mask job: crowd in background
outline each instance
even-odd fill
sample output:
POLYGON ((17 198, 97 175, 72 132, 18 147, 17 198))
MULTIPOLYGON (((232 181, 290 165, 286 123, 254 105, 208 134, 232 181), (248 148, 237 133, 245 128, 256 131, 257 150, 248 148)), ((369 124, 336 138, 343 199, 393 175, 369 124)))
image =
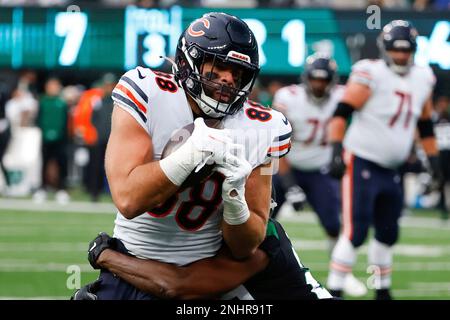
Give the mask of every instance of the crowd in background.
MULTIPOLYGON (((110 130, 111 122, 112 104, 111 93, 117 81, 116 76, 110 73, 105 74, 89 88, 78 85, 63 86, 60 80, 56 77, 51 76, 47 78, 42 93, 37 90, 37 74, 32 71, 24 71, 15 86, 7 92, 7 88, 2 91, 0 107, 0 122, 6 119, 10 126, 4 130, 1 141, 0 157, 6 153, 8 142, 27 139, 23 134, 29 129, 38 130, 40 137, 41 174, 38 185, 32 185, 33 198, 38 202, 44 201, 49 191, 56 191, 55 197, 58 202, 65 203, 69 201, 68 187, 82 184, 90 196, 92 201, 97 201, 102 192, 106 191, 107 186, 105 179, 103 161, 110 130)), ((5 181, 3 191, 7 195, 15 195, 11 175, 2 165, 3 177, 5 181)), ((34 144, 24 141, 16 142, 27 146, 29 154, 33 153, 34 144)))
POLYGON ((88 0, 0 0, 0 5, 7 6, 61 6, 78 5, 78 6, 98 4, 116 7, 123 7, 127 5, 138 5, 144 7, 167 7, 173 5, 179 5, 187 7, 238 7, 242 8, 265 7, 326 7, 340 9, 359 9, 364 8, 370 5, 377 5, 386 9, 413 9, 419 11, 429 9, 433 9, 437 10, 450 8, 450 0, 95 0, 88 0))

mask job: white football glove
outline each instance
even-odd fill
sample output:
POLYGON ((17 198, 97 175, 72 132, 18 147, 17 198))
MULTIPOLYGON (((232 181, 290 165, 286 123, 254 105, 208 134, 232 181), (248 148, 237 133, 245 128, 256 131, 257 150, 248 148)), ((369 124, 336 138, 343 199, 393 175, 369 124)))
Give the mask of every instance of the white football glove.
POLYGON ((230 225, 237 225, 245 223, 250 216, 250 213, 245 198, 245 183, 253 168, 244 156, 244 146, 235 144, 230 147, 238 151, 237 156, 227 152, 226 157, 226 161, 218 165, 215 170, 221 173, 226 177, 222 185, 222 197, 224 205, 223 215, 224 221, 230 225))
POLYGON ((167 157, 159 161, 160 167, 171 182, 179 187, 195 168, 197 172, 209 161, 221 162, 225 155, 229 145, 232 145, 232 140, 229 136, 228 131, 211 128, 205 125, 203 118, 199 117, 194 122, 195 127, 191 135, 184 144, 167 157))

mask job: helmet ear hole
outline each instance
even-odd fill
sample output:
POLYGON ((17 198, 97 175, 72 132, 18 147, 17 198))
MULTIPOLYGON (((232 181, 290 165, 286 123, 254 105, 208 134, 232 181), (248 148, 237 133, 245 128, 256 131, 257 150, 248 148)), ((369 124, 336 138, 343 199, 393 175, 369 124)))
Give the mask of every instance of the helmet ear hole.
POLYGON ((188 48, 189 55, 194 59, 196 59, 200 58, 201 54, 199 50, 194 46, 189 49, 188 48))

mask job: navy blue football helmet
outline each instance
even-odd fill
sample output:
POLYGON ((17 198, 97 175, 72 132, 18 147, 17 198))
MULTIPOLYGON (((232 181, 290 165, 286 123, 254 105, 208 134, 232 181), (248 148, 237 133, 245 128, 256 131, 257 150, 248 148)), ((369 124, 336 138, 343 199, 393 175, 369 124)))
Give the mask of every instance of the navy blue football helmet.
POLYGON ((211 12, 206 14, 201 18, 194 21, 181 35, 178 43, 175 58, 176 67, 174 71, 177 81, 199 106, 202 111, 209 117, 218 118, 235 113, 241 109, 254 84, 260 69, 259 64, 258 46, 254 35, 245 22, 238 18, 224 13, 211 12), (217 67, 222 64, 232 66, 242 72, 236 88, 216 82, 210 77, 202 75, 202 68, 205 62, 212 62, 213 68, 217 67), (229 102, 217 101, 207 93, 211 87, 229 97, 229 102))
POLYGON ((328 96, 331 89, 336 83, 338 78, 337 71, 337 65, 334 59, 326 54, 320 53, 316 53, 306 58, 304 70, 302 74, 302 81, 306 86, 308 94, 317 98, 323 98, 314 95, 314 91, 311 85, 310 80, 315 79, 321 79, 329 82, 324 91, 323 96, 324 97, 328 96))
POLYGON ((385 25, 377 41, 378 46, 382 57, 393 71, 400 74, 404 74, 408 72, 413 63, 413 55, 417 48, 417 39, 418 33, 417 31, 410 22, 403 20, 395 20, 385 25), (406 65, 400 65, 395 63, 389 55, 387 51, 403 51, 412 53, 410 59, 406 65))

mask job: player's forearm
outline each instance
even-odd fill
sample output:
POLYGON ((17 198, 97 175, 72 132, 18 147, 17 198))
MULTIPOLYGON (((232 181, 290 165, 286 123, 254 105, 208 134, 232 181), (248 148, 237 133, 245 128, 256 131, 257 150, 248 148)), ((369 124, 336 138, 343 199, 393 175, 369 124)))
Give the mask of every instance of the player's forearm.
POLYGON ((328 126, 328 140, 330 143, 337 142, 342 142, 344 138, 345 134, 346 126, 346 120, 342 117, 333 117, 330 122, 328 126))
POLYGON ((435 137, 428 137, 421 139, 421 144, 423 148, 426 155, 429 156, 434 156, 438 155, 439 151, 438 150, 437 142, 435 137))
POLYGON ((184 273, 183 269, 170 264, 163 263, 152 260, 145 260, 132 257, 126 255, 109 249, 102 252, 97 262, 102 268, 107 269, 135 287, 143 291, 164 299, 174 298, 178 296, 177 288, 184 278, 184 273))
POLYGON ((230 250, 233 257, 237 259, 244 259, 254 253, 265 237, 266 228, 267 222, 261 216, 250 211, 250 217, 245 223, 238 225, 230 225, 225 222, 222 225, 223 236, 226 243, 230 250))
POLYGON ((159 166, 159 162, 155 161, 141 165, 133 169, 121 183, 115 185, 111 184, 112 195, 114 202, 120 211, 126 218, 131 219, 145 212, 150 210, 156 206, 163 203, 178 190, 178 186, 174 185, 166 176, 159 166))
POLYGON ((227 248, 222 248, 216 256, 197 261, 187 266, 179 267, 173 265, 152 260, 144 260, 133 257, 108 249, 104 250, 97 261, 97 264, 115 274, 138 289, 164 299, 203 299, 216 297, 237 287, 254 275, 267 267, 269 260, 268 256, 261 250, 257 250, 250 258, 242 262, 232 259, 227 248))
POLYGON ((286 157, 282 157, 284 158, 279 159, 279 167, 278 174, 281 176, 288 174, 290 171, 290 164, 286 157))

